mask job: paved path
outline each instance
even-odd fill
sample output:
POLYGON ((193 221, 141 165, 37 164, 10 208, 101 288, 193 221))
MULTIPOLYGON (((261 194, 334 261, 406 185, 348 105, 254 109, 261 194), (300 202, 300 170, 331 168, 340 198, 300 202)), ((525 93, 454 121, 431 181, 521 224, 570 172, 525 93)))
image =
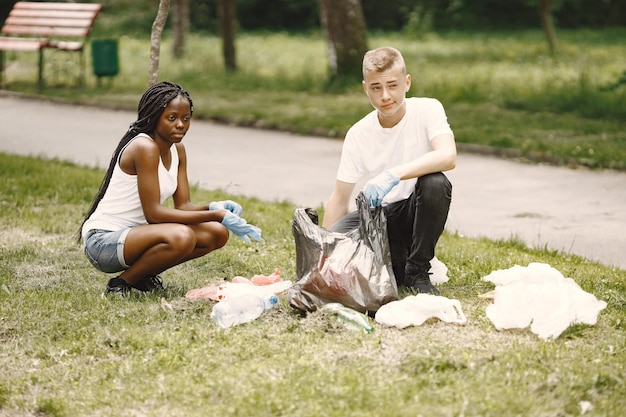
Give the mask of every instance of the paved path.
MULTIPOLYGON (((469 237, 483 236, 492 239, 519 238, 529 246, 554 249, 579 255, 608 265, 626 268, 626 173, 589 171, 519 163, 490 157, 459 153, 456 169, 447 173, 453 184, 453 202, 447 226, 448 230, 469 237)), ((319 208, 331 192, 341 149, 341 140, 299 136, 279 132, 233 127, 195 120, 185 140, 190 158, 189 169, 190 181, 208 189, 222 188, 232 194, 257 197, 270 202, 287 200, 297 205, 319 208)), ((107 110, 90 107, 65 105, 36 100, 18 98, 0 93, 0 151, 24 155, 53 157, 91 166, 105 167, 113 150, 129 124, 135 120, 135 112, 107 110)))

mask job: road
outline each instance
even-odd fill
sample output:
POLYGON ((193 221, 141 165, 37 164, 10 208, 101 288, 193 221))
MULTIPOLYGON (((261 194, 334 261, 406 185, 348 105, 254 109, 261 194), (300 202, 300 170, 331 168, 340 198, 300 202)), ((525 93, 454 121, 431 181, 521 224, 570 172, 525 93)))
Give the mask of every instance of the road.
MULTIPOLYGON (((507 239, 515 237, 531 247, 548 248, 574 254, 610 266, 626 268, 626 173, 565 168, 516 162, 493 157, 460 152, 456 168, 447 173, 453 184, 453 201, 446 229, 468 237, 486 237, 490 239, 507 239)), ((289 201, 299 206, 319 208, 331 192, 343 142, 333 139, 293 135, 288 133, 220 125, 208 121, 194 120, 185 141, 190 160, 188 168, 190 181, 206 189, 223 189, 232 194, 256 197, 268 202, 289 201)), ((113 151, 128 125, 136 119, 135 112, 60 104, 47 101, 21 98, 0 92, 0 111, 2 123, 0 142, 0 151, 23 155, 53 157, 89 166, 106 167, 113 151)))

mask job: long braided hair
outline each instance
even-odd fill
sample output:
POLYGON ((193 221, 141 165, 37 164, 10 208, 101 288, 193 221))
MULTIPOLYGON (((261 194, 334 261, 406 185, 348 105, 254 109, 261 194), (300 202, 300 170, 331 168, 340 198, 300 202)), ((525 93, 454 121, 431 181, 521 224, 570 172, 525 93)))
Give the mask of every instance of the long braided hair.
POLYGON ((109 185, 115 166, 122 151, 127 144, 140 133, 144 133, 150 135, 154 132, 159 119, 164 110, 170 102, 180 95, 189 101, 191 113, 193 115, 193 103, 187 91, 177 84, 169 82, 159 82, 149 87, 145 92, 141 98, 138 105, 138 116, 136 121, 131 124, 128 130, 122 138, 116 148, 111 158, 109 166, 98 192, 94 198, 89 209, 82 222, 77 234, 77 240, 80 241, 82 228, 84 224, 95 211, 99 203, 102 199, 109 185))

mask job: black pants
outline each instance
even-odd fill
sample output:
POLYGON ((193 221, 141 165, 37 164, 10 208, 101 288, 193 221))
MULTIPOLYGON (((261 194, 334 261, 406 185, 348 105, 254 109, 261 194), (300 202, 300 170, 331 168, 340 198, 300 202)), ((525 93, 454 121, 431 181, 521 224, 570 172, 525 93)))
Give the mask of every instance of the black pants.
MULTIPOLYGON (((426 175, 418 178, 414 191, 408 199, 390 204, 383 209, 387 220, 387 230, 393 268, 397 284, 401 286, 405 286, 406 277, 414 276, 420 273, 427 272, 430 268, 430 260, 434 257, 436 245, 444 229, 448 214, 451 201, 452 185, 443 173, 440 172, 426 175)), ((357 212, 351 212, 342 218, 329 229, 335 232, 346 233, 358 227, 359 217, 357 212)))

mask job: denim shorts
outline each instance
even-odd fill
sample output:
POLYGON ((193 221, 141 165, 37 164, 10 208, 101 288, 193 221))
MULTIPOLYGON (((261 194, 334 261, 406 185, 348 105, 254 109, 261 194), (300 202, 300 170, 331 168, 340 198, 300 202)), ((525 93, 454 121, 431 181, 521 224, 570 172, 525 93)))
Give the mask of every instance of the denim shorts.
POLYGON ((123 253, 124 249, 125 240, 130 228, 112 231, 97 229, 92 229, 86 234, 85 241, 85 255, 93 266, 100 271, 107 273, 114 273, 122 271, 129 267, 125 262, 123 253))

